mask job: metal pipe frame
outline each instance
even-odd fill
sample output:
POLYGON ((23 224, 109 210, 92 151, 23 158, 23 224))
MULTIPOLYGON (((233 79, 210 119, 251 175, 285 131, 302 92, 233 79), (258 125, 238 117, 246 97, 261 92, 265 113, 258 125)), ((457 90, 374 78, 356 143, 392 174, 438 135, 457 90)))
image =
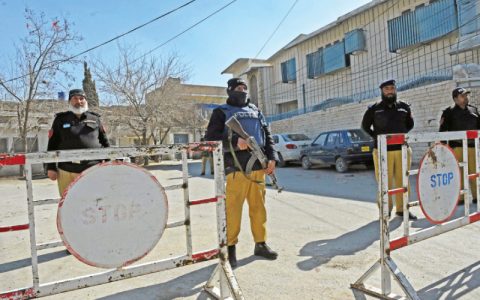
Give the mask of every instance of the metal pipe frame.
POLYGON ((77 150, 37 153, 11 156, 7 155, 0 156, 0 165, 24 165, 27 190, 27 199, 29 223, 25 224, 1 227, 0 232, 16 231, 29 229, 30 237, 32 276, 32 287, 23 288, 4 292, 0 292, 0 299, 27 299, 50 295, 148 274, 167 270, 213 259, 220 258, 211 279, 219 274, 220 289, 213 288, 214 282, 210 279, 204 289, 218 299, 224 299, 228 297, 235 299, 244 299, 243 295, 228 260, 228 254, 226 241, 225 180, 223 168, 223 152, 221 142, 209 142, 203 144, 175 145, 134 148, 116 148, 77 150), (40 244, 36 244, 35 221, 35 205, 41 205, 58 203, 58 199, 47 199, 34 201, 33 193, 31 165, 35 163, 41 163, 71 161, 80 157, 85 160, 92 159, 113 159, 128 156, 136 156, 174 154, 180 151, 182 155, 182 184, 168 187, 168 189, 183 188, 184 194, 185 219, 167 224, 166 228, 172 228, 182 226, 186 226, 186 234, 187 254, 177 257, 129 266, 65 280, 40 284, 37 251, 63 245, 62 241, 54 241, 40 244), (209 151, 213 151, 215 163, 215 198, 192 201, 189 200, 188 179, 188 168, 187 151, 200 147, 209 151), (218 248, 199 252, 193 253, 190 219, 190 206, 212 202, 216 202, 218 248))
POLYGON ((380 135, 377 140, 379 171, 379 180, 378 184, 380 199, 380 259, 365 273, 355 283, 351 284, 352 288, 374 297, 385 299, 401 299, 401 297, 391 294, 391 277, 393 277, 405 294, 407 299, 418 300, 418 295, 404 275, 396 265, 390 255, 392 251, 427 239, 458 228, 480 221, 480 207, 477 203, 477 212, 470 215, 470 203, 472 199, 469 192, 469 179, 474 179, 477 186, 477 194, 472 196, 480 200, 480 147, 478 131, 474 130, 469 131, 432 133, 380 135), (463 161, 459 162, 462 171, 464 186, 460 193, 464 195, 465 209, 463 217, 448 221, 410 234, 410 225, 408 217, 408 208, 420 205, 419 201, 409 203, 409 176, 418 174, 420 170, 408 170, 408 144, 444 141, 446 140, 462 140, 463 161), (388 196, 396 194, 403 192, 404 225, 403 236, 392 240, 389 237, 390 233, 388 212, 388 196), (402 170, 403 170, 401 187, 389 190, 388 182, 387 145, 402 144, 402 170), (476 170, 474 174, 468 174, 468 139, 475 139, 476 170), (381 275, 381 288, 368 287, 363 283, 379 268, 381 275))

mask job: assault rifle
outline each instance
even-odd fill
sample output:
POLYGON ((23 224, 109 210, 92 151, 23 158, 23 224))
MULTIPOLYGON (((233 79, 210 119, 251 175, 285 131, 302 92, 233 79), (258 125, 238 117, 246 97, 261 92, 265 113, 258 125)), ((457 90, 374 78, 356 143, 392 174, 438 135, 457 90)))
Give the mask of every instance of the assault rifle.
MULTIPOLYGON (((268 166, 268 160, 260 147, 253 136, 249 136, 249 135, 243 128, 239 121, 233 116, 227 120, 225 124, 228 127, 246 141, 253 154, 259 161, 263 169, 266 169, 268 166)), ((283 189, 283 187, 279 187, 278 184, 277 179, 274 173, 270 173, 269 176, 271 180, 273 187, 280 193, 283 189)))

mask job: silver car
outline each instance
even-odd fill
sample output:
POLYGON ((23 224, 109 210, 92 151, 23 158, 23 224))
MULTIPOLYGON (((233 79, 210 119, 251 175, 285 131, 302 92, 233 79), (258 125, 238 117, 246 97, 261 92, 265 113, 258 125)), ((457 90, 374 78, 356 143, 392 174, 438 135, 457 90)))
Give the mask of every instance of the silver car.
POLYGON ((311 139, 304 134, 296 133, 283 133, 281 134, 276 134, 272 135, 274 142, 274 149, 277 153, 278 157, 278 167, 284 167, 290 162, 300 162, 300 150, 305 147, 311 143, 311 139))

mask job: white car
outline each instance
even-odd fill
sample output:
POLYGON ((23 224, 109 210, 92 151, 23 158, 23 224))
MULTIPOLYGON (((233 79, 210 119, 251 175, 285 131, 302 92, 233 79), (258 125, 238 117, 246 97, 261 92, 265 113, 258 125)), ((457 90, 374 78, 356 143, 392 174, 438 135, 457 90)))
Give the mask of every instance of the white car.
POLYGON ((278 157, 278 167, 284 167, 290 162, 300 162, 300 150, 305 147, 311 143, 311 139, 304 134, 296 133, 283 133, 281 134, 276 134, 272 135, 274 142, 274 149, 277 153, 278 157))

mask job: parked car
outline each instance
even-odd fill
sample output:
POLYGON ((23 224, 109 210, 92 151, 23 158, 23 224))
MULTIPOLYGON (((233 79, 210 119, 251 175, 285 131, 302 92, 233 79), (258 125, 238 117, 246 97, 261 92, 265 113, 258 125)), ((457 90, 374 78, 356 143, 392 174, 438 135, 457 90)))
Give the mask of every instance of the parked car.
POLYGON ((364 164, 368 167, 373 166, 373 159, 372 154, 374 143, 373 139, 362 129, 349 129, 347 130, 339 130, 320 133, 309 146, 301 150, 301 160, 303 169, 310 169, 313 165, 334 166, 338 172, 346 172, 351 164, 364 164))
POLYGON ((304 134, 296 133, 284 133, 280 134, 273 134, 274 146, 274 150, 277 151, 278 159, 277 165, 280 167, 285 167, 288 163, 293 161, 300 162, 300 150, 311 143, 311 139, 304 134))

